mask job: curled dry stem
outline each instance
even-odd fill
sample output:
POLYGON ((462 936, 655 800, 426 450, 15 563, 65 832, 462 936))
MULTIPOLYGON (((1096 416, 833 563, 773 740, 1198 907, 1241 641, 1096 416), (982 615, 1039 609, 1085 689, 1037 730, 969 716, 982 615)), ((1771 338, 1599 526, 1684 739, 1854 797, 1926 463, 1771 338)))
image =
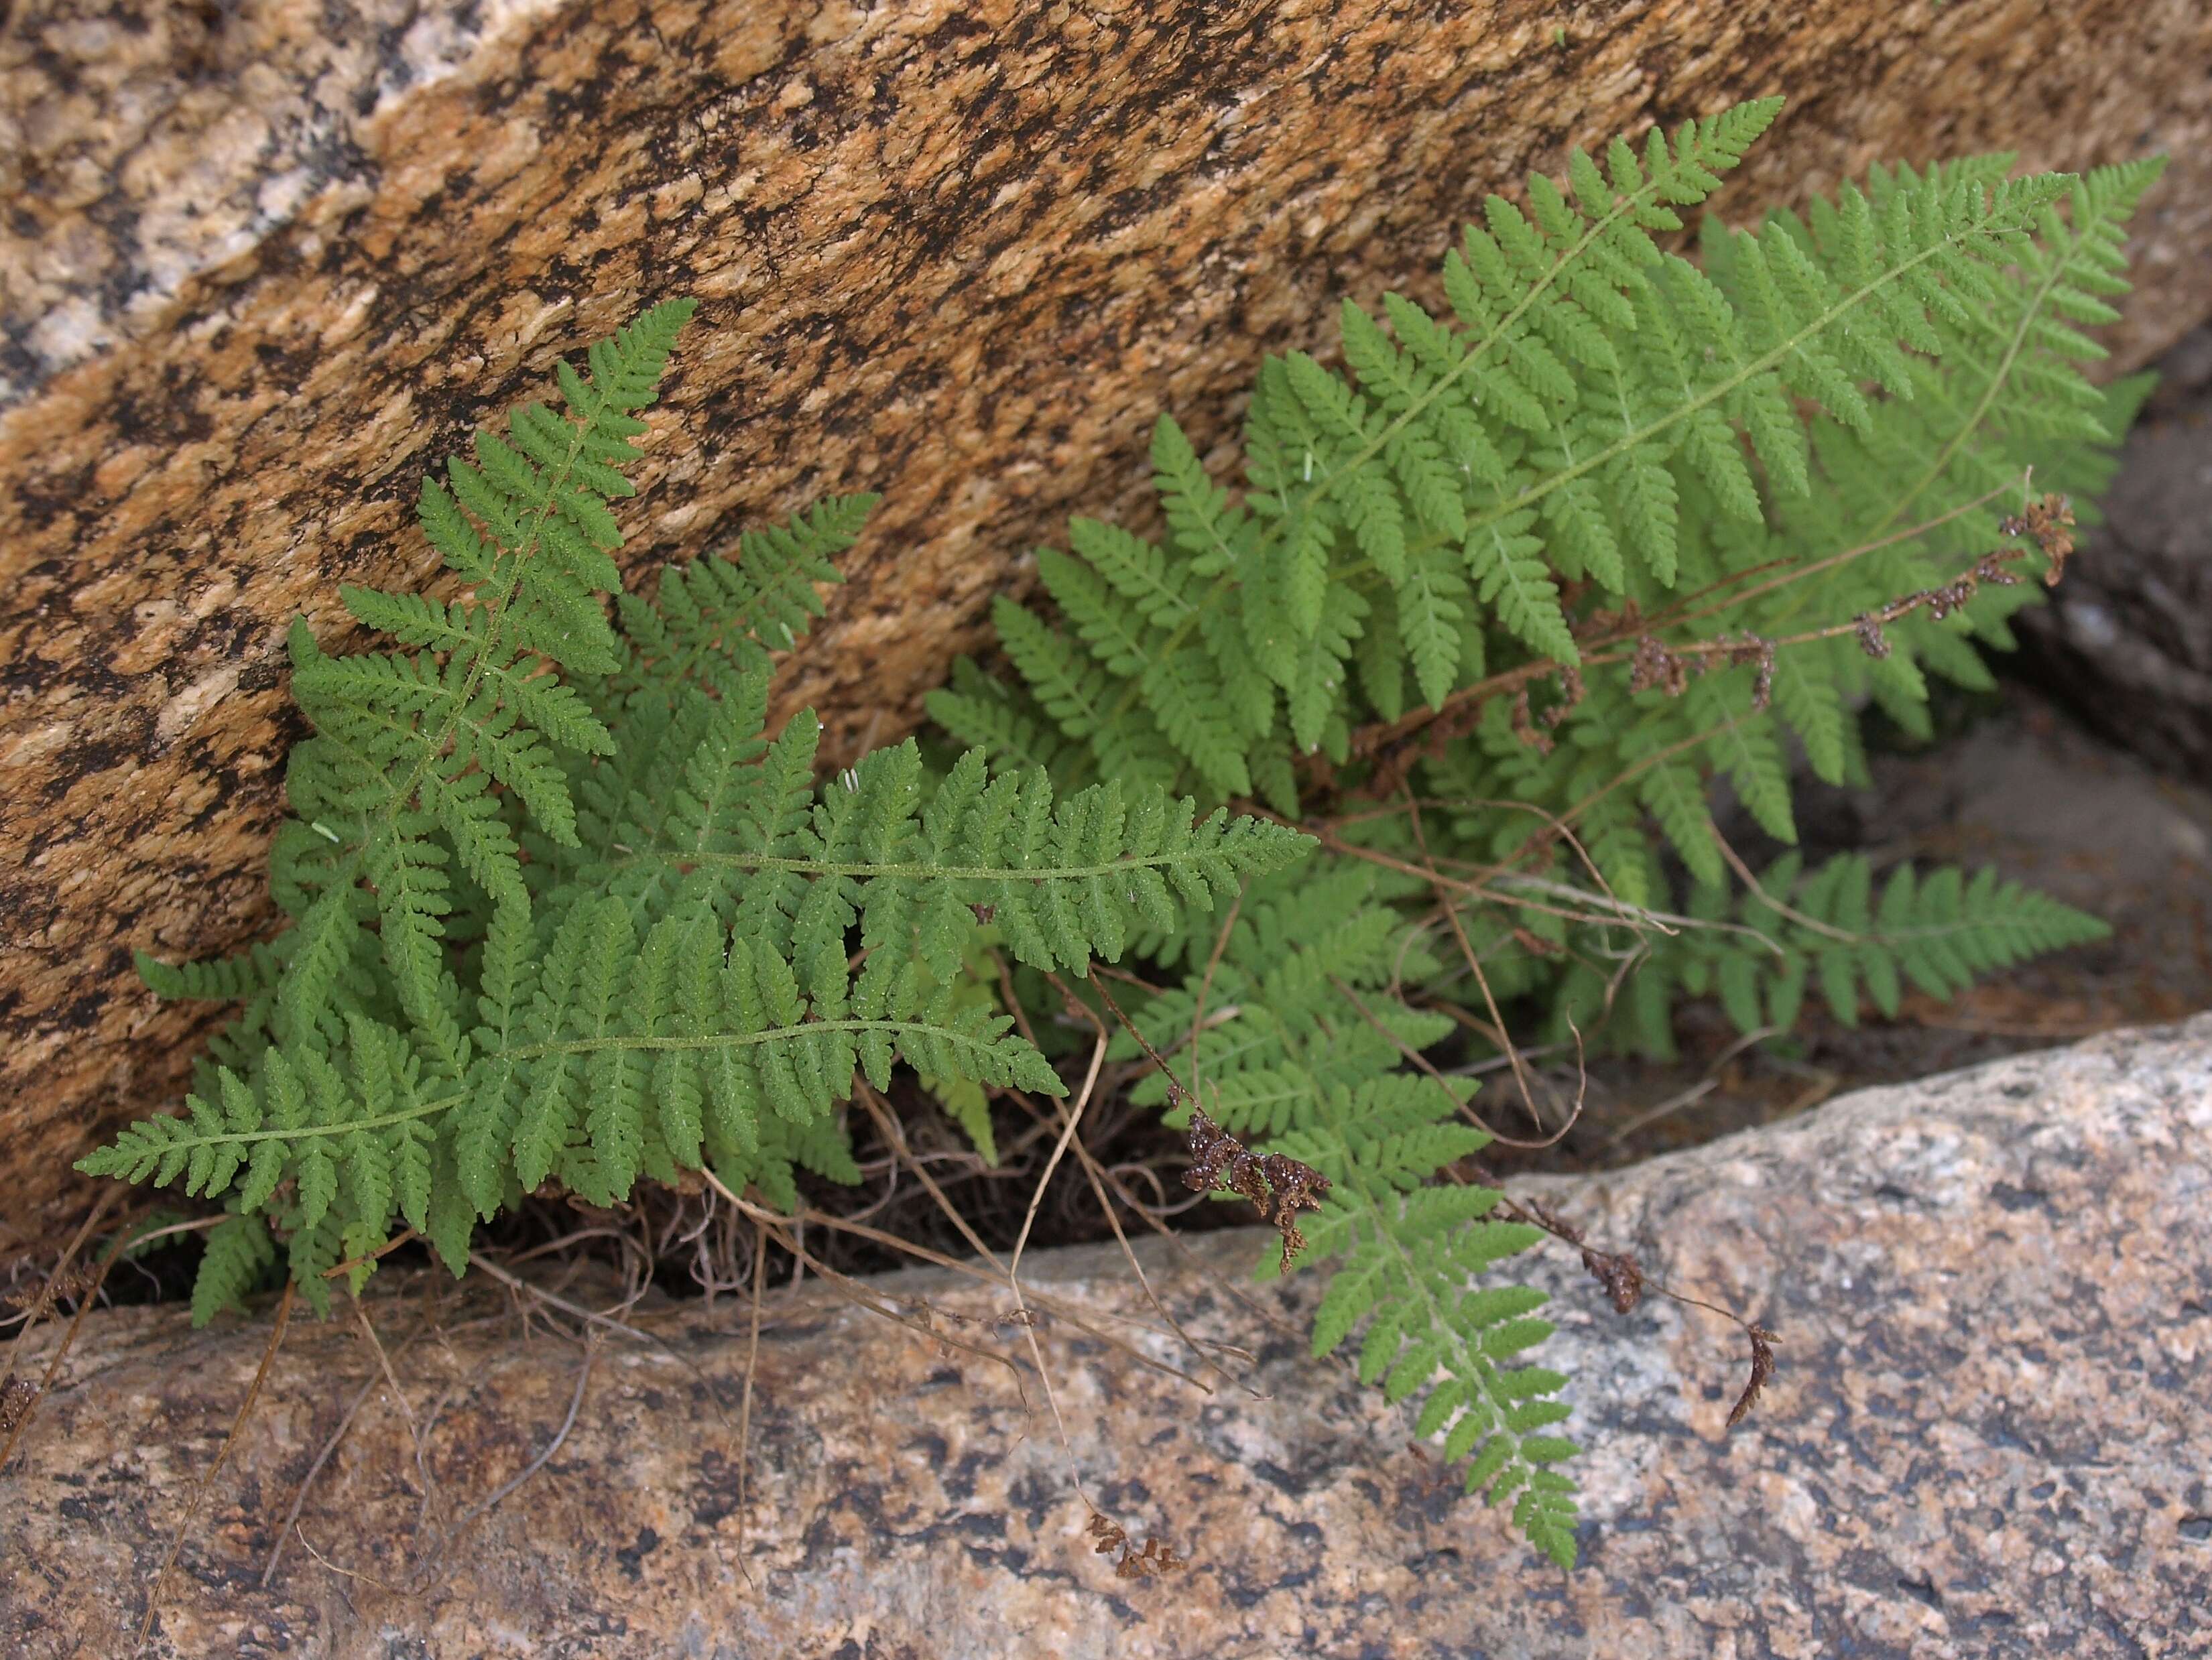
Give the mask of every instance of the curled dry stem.
POLYGON ((1702 1309, 1726 1319, 1748 1335, 1752 1350, 1750 1379, 1729 1415, 1728 1427, 1734 1429, 1748 1415, 1775 1369, 1773 1347, 1779 1340, 1774 1332, 1750 1321, 1729 1308, 1681 1290, 1650 1274, 1632 1253, 1601 1251, 1588 1243, 1581 1229, 1551 1213, 1538 1202, 1506 1196, 1498 1202, 1499 1212, 1534 1227, 1580 1250, 1585 1269, 1604 1287, 1617 1313, 1632 1312, 1648 1290, 1680 1305, 1702 1309))

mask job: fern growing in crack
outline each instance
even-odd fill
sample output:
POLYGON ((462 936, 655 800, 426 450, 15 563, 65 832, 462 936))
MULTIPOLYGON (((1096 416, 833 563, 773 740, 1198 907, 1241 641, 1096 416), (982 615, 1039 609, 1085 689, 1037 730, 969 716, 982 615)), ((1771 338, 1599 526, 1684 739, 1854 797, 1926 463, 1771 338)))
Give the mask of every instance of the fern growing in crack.
POLYGON ((1160 536, 1079 518, 1036 565, 1048 607, 994 603, 1005 675, 963 663, 929 707, 948 733, 1008 766, 1046 764, 1064 778, 1139 777, 1323 829, 1330 852, 1299 874, 1298 906, 1239 919, 1210 989, 1221 1023, 1189 1032, 1213 936, 1202 930, 1147 942, 1188 978, 1137 1018, 1164 1053, 1180 1030, 1211 1117, 1255 1148, 1309 1161, 1335 1184, 1313 1243, 1340 1258, 1316 1332, 1326 1348, 1366 1324, 1361 1368, 1395 1395, 1427 1393, 1420 1423, 1469 1463, 1470 1486, 1512 1492, 1521 1526, 1547 1553, 1571 1556, 1571 1502, 1547 1390, 1498 1384, 1488 1321, 1507 1352, 1539 1332, 1524 1292, 1468 1290, 1474 1273, 1526 1237, 1490 1219, 1483 1189, 1426 1185, 1483 1140, 1445 1084, 1397 1069, 1451 1029, 1430 1011, 1460 1005, 1478 1061, 1504 1047, 1497 1010, 1533 1011, 1542 1038, 1669 1051, 1675 1000, 1717 994, 1745 1032, 1787 1031, 1814 983, 1838 1019, 1895 1005, 1903 981, 1942 997, 2021 956, 2098 937, 2095 921, 1988 875, 1893 873, 1876 904, 1864 861, 1844 858, 1808 875, 1786 856, 1753 885, 1714 818, 1723 791, 1766 839, 1794 845, 1793 769, 1839 783, 1863 776, 1856 712, 1869 700, 1910 730, 1925 730, 1926 674, 1989 684, 1973 644, 2008 645, 2004 620, 2063 566, 2072 517, 2050 489, 2094 492, 2146 380, 2095 389, 2079 369, 2102 352, 2078 327, 2112 319, 2125 223, 2160 162, 2011 180, 2005 155, 1888 170, 1746 230, 1704 216, 1693 259, 1661 249, 1774 118, 1773 100, 1569 160, 1565 185, 1533 178, 1521 207, 1492 197, 1443 264, 1444 316, 1396 295, 1341 310, 1341 372, 1297 352, 1261 365, 1243 433, 1243 490, 1224 488, 1168 415, 1152 439, 1160 536), (1340 916, 1320 895, 1366 894, 1340 916))
POLYGON ((860 1074, 884 1087, 902 1062, 939 1083, 1066 1093, 1052 1067, 964 978, 981 913, 1018 963, 1080 974, 1298 856, 1304 837, 1115 778, 1071 792, 1041 773, 989 775, 979 754, 930 779, 913 742, 876 752, 817 790, 812 714, 764 732, 770 653, 789 648, 820 607, 813 590, 872 504, 841 500, 664 578, 657 603, 618 594, 619 633, 604 615, 619 537, 607 503, 632 489, 622 470, 690 301, 659 306, 588 354, 588 376, 559 366, 566 414, 529 403, 422 494, 419 519, 466 596, 453 602, 346 589, 348 609, 410 650, 332 657, 294 626, 295 689, 316 731, 294 752, 271 882, 293 927, 227 963, 143 968, 157 991, 246 1004, 204 1061, 185 1114, 137 1123, 79 1166, 222 1200, 235 1215, 215 1232, 193 1302, 196 1320, 235 1303, 284 1241, 293 1281, 319 1310, 337 1268, 357 1287, 402 1225, 461 1272, 475 1226, 548 1180, 600 1205, 621 1202, 637 1179, 703 1168, 792 1209, 796 1168, 858 1179, 837 1112, 860 1074))
POLYGON ((658 307, 558 374, 562 408, 526 404, 423 490, 417 513, 460 598, 343 590, 348 611, 402 649, 331 657, 295 625, 295 691, 315 731, 294 754, 270 879, 288 931, 226 962, 140 967, 157 991, 240 1006, 200 1063, 185 1115, 136 1124, 81 1166, 221 1201, 192 1304, 196 1321, 236 1304, 278 1261, 319 1308, 341 1271, 356 1288, 404 1226, 460 1273, 477 1225, 547 1182, 600 1205, 698 1168, 790 1210, 799 1170, 856 1179, 840 1104, 903 1063, 988 1142, 987 1090, 1066 1091, 981 971, 1002 949, 1018 989, 1125 958, 1152 966, 1118 1053, 1170 1056, 1217 1132, 1297 1173, 1314 1257, 1331 1264, 1313 1336, 1399 1401, 1552 1560, 1572 1563, 1575 1517, 1560 1376, 1521 1358, 1549 1331, 1534 1291, 1481 1281, 1537 1235, 1466 1166, 1490 1138, 1426 1051, 1480 1062, 1507 1045, 1498 1012, 1534 1010, 1548 1037, 1669 1049, 1675 999, 1713 994, 1747 1033, 1787 1029, 1814 990, 1843 1021, 2095 935, 2094 921, 1992 877, 1778 858, 1754 880, 1713 816, 1717 785, 1773 843, 1793 844, 1792 769, 1840 782, 1863 774, 1856 710, 1869 699, 1909 728, 1922 720, 1928 671, 1977 684, 2031 573, 2058 574, 2072 518, 2024 483, 2094 491, 2142 383, 2094 390, 2078 371, 2123 280, 2121 232, 2157 164, 2012 181, 2005 157, 1888 171, 1745 232, 1704 219, 1695 260, 1660 249, 1774 118, 1771 100, 1570 161, 1565 185, 1533 179, 1522 209, 1493 197, 1443 267, 1443 318, 1396 296, 1342 314, 1342 373, 1297 353, 1261 367, 1233 494, 1164 416, 1152 438, 1163 537, 1080 518, 1037 565, 1051 608, 994 607, 1007 676, 963 662, 929 706, 963 748, 939 761, 906 742, 819 782, 814 717, 767 730, 773 658, 799 645, 872 500, 838 500, 663 577, 652 602, 619 589, 614 506, 689 301, 658 307))

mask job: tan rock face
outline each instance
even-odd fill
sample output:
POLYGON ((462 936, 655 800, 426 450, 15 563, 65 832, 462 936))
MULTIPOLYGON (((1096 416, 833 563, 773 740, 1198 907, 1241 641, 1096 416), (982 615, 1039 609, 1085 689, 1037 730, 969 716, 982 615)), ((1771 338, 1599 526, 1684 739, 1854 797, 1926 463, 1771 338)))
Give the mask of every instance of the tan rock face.
MULTIPOLYGON (((872 1281, 871 1293, 947 1334, 945 1347, 831 1300, 768 1301, 746 1453, 739 1445, 748 1305, 653 1306, 592 1357, 544 1332, 525 1338, 503 1299, 388 1282, 368 1300, 405 1408, 354 1324, 296 1324, 173 1578, 155 1655, 297 1651, 341 1660, 404 1653, 594 1657, 854 1655, 991 1659, 1472 1654, 1607 1660, 2186 1657, 2212 1645, 2212 1427, 2202 1389, 2211 1360, 2212 1017, 1842 1100, 1807 1118, 1597 1179, 1530 1184, 1529 1191, 1674 1285, 1736 1307, 1779 1333, 1781 1370, 1742 1428, 1723 1428, 1747 1359, 1732 1327, 1660 1300, 1621 1318, 1566 1251, 1528 1260, 1561 1330, 1535 1356, 1570 1373, 1586 1517, 1574 1576, 1543 1566, 1410 1440, 1411 1415, 1304 1352, 1317 1276, 1230 1295, 1273 1235, 1203 1235, 1189 1258, 1143 1246, 1160 1300, 1197 1336, 1256 1354, 1206 1395, 1050 1314, 1036 1331, 1070 1434, 1071 1465, 1038 1385, 973 1348, 1027 1363, 1007 1295, 933 1272, 872 1281), (1072 1477, 1134 1536, 1158 1536, 1190 1566, 1169 1578, 1127 1582, 1090 1550, 1072 1477), (260 1581, 308 1468, 357 1397, 361 1412, 317 1477, 269 1587, 260 1581), (527 1484, 457 1533, 453 1522, 542 1455, 574 1405, 573 1427, 527 1484)), ((26 1660, 129 1651, 149 1579, 260 1360, 266 1321, 188 1336, 179 1310, 95 1315, 0 1492, 0 1646, 26 1660)), ((1112 1250, 1042 1254, 1029 1282, 1164 1362, 1188 1366, 1112 1250)))
POLYGON ((2212 18, 2196 0, 2021 0, 1937 9, 1681 0, 1635 8, 1256 3, 1145 9, 916 0, 894 4, 562 3, 115 6, 28 5, 0 41, 0 842, 13 857, 0 871, 0 1162, 15 1184, 6 1221, 18 1239, 46 1236, 85 1194, 63 1167, 123 1118, 174 1099, 196 1025, 136 987, 131 948, 191 956, 236 947, 270 924, 260 871, 291 737, 279 645, 295 611, 335 630, 338 579, 404 583, 434 566, 404 511, 419 476, 482 418, 544 386, 550 361, 672 293, 704 299, 653 438, 647 497, 628 516, 637 573, 825 492, 875 489, 887 499, 820 639, 789 676, 784 706, 817 702, 843 750, 903 730, 952 652, 980 643, 984 608, 1070 511, 1140 512, 1144 431, 1162 406, 1219 440, 1261 351, 1327 338, 1334 298, 1431 289, 1450 227, 1566 145, 1781 89, 1800 100, 1726 201, 1738 210, 1800 197, 1877 159, 2016 147, 2028 166, 2080 167, 2164 148, 2176 157, 2137 248, 2142 283, 2118 356, 2141 361, 2212 304, 2212 18))

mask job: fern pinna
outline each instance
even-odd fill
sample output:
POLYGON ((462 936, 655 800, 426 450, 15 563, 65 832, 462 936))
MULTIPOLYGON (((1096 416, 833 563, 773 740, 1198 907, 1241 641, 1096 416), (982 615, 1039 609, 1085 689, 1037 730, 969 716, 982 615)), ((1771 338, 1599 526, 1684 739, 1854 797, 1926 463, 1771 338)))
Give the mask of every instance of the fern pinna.
POLYGON ((1312 1162, 1334 1185, 1317 1243, 1341 1257, 1315 1338, 1326 1349, 1367 1319, 1361 1366, 1398 1394, 1427 1391, 1421 1420, 1548 1551, 1572 1556, 1571 1512, 1545 1372, 1501 1372, 1496 1360, 1541 1332, 1531 1293, 1468 1290, 1470 1273, 1531 1237, 1487 1218, 1497 1197, 1477 1186, 1424 1186, 1481 1142, 1454 1081, 1397 1069, 1453 1029, 1473 1062, 1505 1047, 1500 1009, 1533 1011, 1539 1038, 1670 1051, 1675 998, 1715 992, 1747 1033, 1786 1032, 1814 984, 1839 1019, 1897 1007, 1902 980, 1942 996, 2021 956, 2097 937, 2095 920, 1986 875, 1896 871, 1881 891, 1856 857, 1804 871, 1793 853, 1754 877, 1715 827, 1717 782, 1771 840, 1792 844, 1791 759, 1834 783, 1863 779, 1856 712, 1869 699, 1909 730, 1925 731, 1926 673, 1987 684, 1973 642, 2009 645, 2004 620, 2063 559, 2065 509, 2027 489, 2095 490, 2144 380, 2096 390, 2078 367, 2102 354, 2075 325, 2107 321, 2124 281, 2123 227, 2159 162, 2011 181, 2008 156, 1887 170, 1750 231, 1703 219, 1694 259, 1661 249, 1778 112, 1770 100, 1570 161, 1565 185, 1533 178, 1523 209, 1493 197, 1443 267, 1448 318, 1386 294, 1382 316, 1342 308, 1342 373, 1296 352, 1262 365, 1244 429, 1242 495, 1217 484, 1172 419, 1159 419, 1150 453, 1164 527, 1158 541, 1084 518, 1037 561, 1050 609, 996 602, 1006 678, 963 663, 930 709, 954 738, 1065 779, 1134 778, 1329 829, 1330 852, 1297 874, 1297 903, 1238 921, 1209 992, 1234 1018, 1190 1033, 1213 936, 1166 942, 1182 982, 1133 1015, 1161 1047, 1182 1030, 1205 1110, 1229 1130, 1312 1162))
POLYGON ((988 774, 980 753, 929 779, 913 743, 876 752, 817 791, 812 715, 764 736, 769 651, 790 646, 819 607, 814 590, 872 504, 841 500, 665 578, 656 605, 618 595, 619 633, 605 615, 619 535, 608 503, 632 491, 622 470, 690 302, 659 306, 589 353, 588 374, 558 367, 564 411, 526 404, 422 491, 419 519, 465 596, 451 603, 347 588, 347 609, 409 649, 332 657, 298 624, 291 635, 296 695, 316 730, 293 754, 271 884, 293 926, 236 959, 176 969, 141 960, 157 991, 245 1004, 204 1061, 185 1116, 140 1122, 80 1166, 220 1197, 234 1215, 212 1233, 193 1301, 198 1320, 235 1302, 285 1247, 293 1283, 320 1309, 337 1265, 358 1286, 398 1226, 417 1230, 458 1275, 476 1224, 548 1179, 602 1205, 623 1199, 641 1173, 666 1180, 701 1166, 792 1209, 793 1166, 857 1178, 836 1110, 861 1072, 883 1087, 900 1059, 936 1080, 1065 1093, 1047 1060, 960 977, 981 912, 1018 964, 1080 972, 1139 936, 1173 930, 1301 851, 1303 836, 1115 779, 1063 793, 1039 772, 988 774))

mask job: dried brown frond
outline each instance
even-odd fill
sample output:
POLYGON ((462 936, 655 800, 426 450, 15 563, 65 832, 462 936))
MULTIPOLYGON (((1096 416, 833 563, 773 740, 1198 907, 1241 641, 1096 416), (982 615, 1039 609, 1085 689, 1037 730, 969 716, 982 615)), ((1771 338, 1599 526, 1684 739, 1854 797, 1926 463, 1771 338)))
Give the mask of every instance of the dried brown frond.
MULTIPOLYGON (((1282 1266, 1285 1270, 1307 1242, 1295 1222, 1298 1211, 1317 1208, 1331 1185, 1328 1178, 1311 1166, 1282 1154, 1256 1155, 1212 1120, 1140 1031, 1124 1015, 1101 979, 1094 977, 1094 984, 1107 1008, 1168 1081, 1168 1109, 1175 1112, 1188 1103, 1193 1114, 1186 1145, 1193 1161, 1183 1178, 1185 1185, 1199 1194, 1227 1189, 1248 1199, 1283 1237, 1282 1266)), ((1099 1053, 1103 1056, 1106 1033, 1101 1024, 1099 1053)))
POLYGON ((1579 669, 1571 665, 1561 665, 1555 672, 1561 694, 1561 701, 1547 708, 1538 718, 1547 730, 1556 728, 1585 696, 1585 688, 1579 669))
MULTIPOLYGON (((1886 657, 1890 650, 1882 626, 1922 609, 1938 621, 1960 610, 1972 599, 1982 585, 2014 586, 2020 579, 2007 567, 2026 555, 2026 548, 2013 546, 1992 549, 1952 581, 1904 596, 1857 618, 1855 626, 1861 645, 1870 657, 1886 657)), ((2065 496, 2047 493, 2020 514, 2002 520, 1999 528, 2004 535, 2032 540, 2050 561, 2044 578, 2046 585, 2056 585, 2063 575, 2066 560, 2076 548, 2071 532, 2075 519, 2065 496)))
POLYGON ((1540 754, 1548 754, 1555 746, 1552 738, 1535 726, 1532 719, 1529 689, 1524 685, 1516 692, 1511 706, 1511 729, 1520 742, 1540 754))
POLYGON ((1168 1546, 1156 1538, 1147 1537, 1141 1549, 1121 1559, 1116 1565, 1116 1577, 1125 1579, 1142 1578, 1188 1566, 1188 1559, 1176 1557, 1168 1546))
POLYGON ((2002 519, 1999 528, 2004 535, 2027 537, 2033 541, 2051 562, 2044 578, 2046 585, 2054 586, 2062 579, 2066 560, 2077 549, 2072 533, 2076 522, 2069 500, 2063 494, 2048 492, 2017 515, 2002 519))
POLYGON ((1616 1312, 1624 1315, 1632 1311, 1640 1302, 1646 1284, 1642 1267, 1632 1253, 1603 1251, 1587 1245, 1583 1230, 1533 1199, 1508 1202, 1509 1209, 1516 1206, 1536 1224, 1565 1243, 1580 1248, 1584 1269, 1603 1285, 1616 1312))
POLYGON ((1629 1253, 1607 1253, 1584 1245, 1581 1255, 1585 1269, 1604 1287, 1615 1312, 1625 1315, 1633 1311, 1642 1300, 1644 1281, 1641 1264, 1629 1253))
POLYGON ((1776 648, 1773 641, 1747 632, 1737 640, 1726 643, 1721 656, 1729 666, 1751 666, 1755 669, 1752 706, 1753 712, 1764 712, 1771 703, 1776 648))
POLYGON ((84 1295, 100 1279, 97 1269, 90 1263, 73 1263, 58 1269, 45 1285, 18 1287, 0 1298, 0 1306, 18 1311, 44 1306, 46 1302, 73 1301, 84 1295))
POLYGON ((1752 1362, 1749 1378, 1744 1389, 1730 1412, 1727 1421, 1729 1427, 1735 1428, 1747 1417, 1756 1403, 1776 1367, 1772 1346, 1777 1335, 1756 1324, 1747 1327, 1752 1349, 1752 1362))
POLYGON ((1194 1192, 1233 1191, 1249 1200, 1282 1236, 1282 1266, 1285 1270, 1307 1242, 1296 1223, 1299 1211, 1317 1209, 1331 1185, 1327 1177, 1310 1165, 1282 1154, 1255 1154, 1219 1126, 1194 1100, 1188 1143, 1192 1162, 1182 1180, 1194 1192))
POLYGON ((38 1385, 11 1372, 0 1384, 0 1433, 12 1433, 24 1420, 40 1393, 38 1385))
POLYGON ((1140 1548, 1132 1548, 1125 1529, 1104 1515, 1093 1511, 1086 1525, 1096 1554, 1121 1553, 1115 1565, 1116 1578, 1127 1580, 1146 1578, 1188 1566, 1188 1559, 1176 1557, 1170 1548, 1157 1538, 1147 1536, 1140 1548))
POLYGON ((1630 659, 1629 691, 1633 694, 1656 688, 1662 690, 1669 697, 1680 697, 1687 688, 1690 666, 1682 656, 1668 649, 1656 636, 1647 633, 1638 636, 1630 659))

